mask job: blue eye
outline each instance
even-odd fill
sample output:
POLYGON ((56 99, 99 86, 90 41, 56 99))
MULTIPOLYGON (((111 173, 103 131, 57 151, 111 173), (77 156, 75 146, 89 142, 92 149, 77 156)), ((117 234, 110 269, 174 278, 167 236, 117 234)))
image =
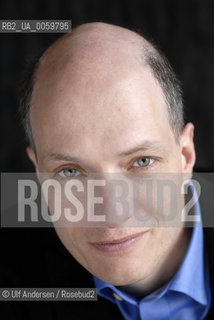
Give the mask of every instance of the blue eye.
POLYGON ((142 157, 138 159, 133 163, 137 163, 137 166, 136 165, 132 165, 135 167, 142 167, 141 168, 150 166, 154 161, 155 160, 150 158, 144 157, 142 157))
POLYGON ((77 169, 73 168, 64 168, 66 169, 61 169, 63 170, 59 171, 59 175, 64 178, 72 178, 78 176, 80 173, 77 169))

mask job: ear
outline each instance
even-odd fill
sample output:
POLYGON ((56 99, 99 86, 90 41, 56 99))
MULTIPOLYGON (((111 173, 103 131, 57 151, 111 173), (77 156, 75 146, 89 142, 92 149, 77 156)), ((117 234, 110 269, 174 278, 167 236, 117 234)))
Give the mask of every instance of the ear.
POLYGON ((181 151, 182 161, 182 170, 183 172, 192 173, 196 158, 194 144, 193 140, 194 134, 194 125, 191 123, 187 123, 182 132, 180 140, 181 151))
POLYGON ((36 173, 38 174, 39 170, 38 169, 38 165, 36 155, 32 148, 29 146, 26 148, 26 151, 28 155, 28 156, 33 163, 34 164, 36 173))

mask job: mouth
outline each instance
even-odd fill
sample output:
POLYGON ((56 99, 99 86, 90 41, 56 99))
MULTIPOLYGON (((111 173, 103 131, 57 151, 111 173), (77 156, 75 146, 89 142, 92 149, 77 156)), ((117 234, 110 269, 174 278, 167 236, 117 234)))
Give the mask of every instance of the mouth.
POLYGON ((121 253, 125 252, 136 244, 148 231, 144 231, 139 233, 138 233, 124 238, 111 240, 109 241, 97 242, 93 242, 89 244, 93 246, 93 247, 100 251, 108 253, 121 253))

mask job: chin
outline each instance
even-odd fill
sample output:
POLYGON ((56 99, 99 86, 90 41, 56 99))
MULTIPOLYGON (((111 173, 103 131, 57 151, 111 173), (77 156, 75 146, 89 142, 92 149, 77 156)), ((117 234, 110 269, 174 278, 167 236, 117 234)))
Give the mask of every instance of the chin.
POLYGON ((146 275, 133 276, 133 274, 128 276, 127 275, 125 276, 116 277, 111 275, 97 275, 98 278, 107 283, 116 286, 125 286, 133 284, 138 282, 144 280, 145 276, 146 275))
POLYGON ((103 269, 96 270, 93 268, 91 273, 95 275, 96 277, 105 282, 115 286, 123 286, 132 284, 142 280, 146 278, 149 274, 149 272, 146 272, 147 268, 142 269, 142 264, 139 266, 133 266, 133 264, 130 264, 130 266, 126 263, 120 263, 122 264, 108 266, 110 267, 109 268, 105 265, 103 269))

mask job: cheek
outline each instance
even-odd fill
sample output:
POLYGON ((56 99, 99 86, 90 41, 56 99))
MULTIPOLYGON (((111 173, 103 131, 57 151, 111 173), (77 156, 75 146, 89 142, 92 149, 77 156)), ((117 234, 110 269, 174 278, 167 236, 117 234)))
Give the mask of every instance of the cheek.
POLYGON ((167 171, 166 169, 166 172, 178 172, 182 172, 182 166, 183 168, 182 159, 182 155, 180 151, 181 150, 177 148, 175 149, 174 147, 174 149, 170 155, 169 162, 169 170, 167 171))
POLYGON ((170 174, 154 174, 156 175, 147 181, 143 180, 140 184, 136 185, 135 190, 129 203, 130 212, 132 212, 132 216, 129 221, 129 225, 130 227, 132 222, 134 227, 135 226, 142 228, 149 228, 168 226, 180 226, 181 222, 180 216, 182 205, 182 199, 180 195, 180 190, 181 190, 179 178, 180 178, 180 174, 176 173, 170 174))
POLYGON ((171 243, 170 241, 171 237, 170 233, 169 228, 164 228, 156 227, 151 231, 150 242, 147 247, 145 253, 147 253, 145 259, 146 257, 148 272, 153 272, 154 270, 168 254, 170 245, 171 243))

